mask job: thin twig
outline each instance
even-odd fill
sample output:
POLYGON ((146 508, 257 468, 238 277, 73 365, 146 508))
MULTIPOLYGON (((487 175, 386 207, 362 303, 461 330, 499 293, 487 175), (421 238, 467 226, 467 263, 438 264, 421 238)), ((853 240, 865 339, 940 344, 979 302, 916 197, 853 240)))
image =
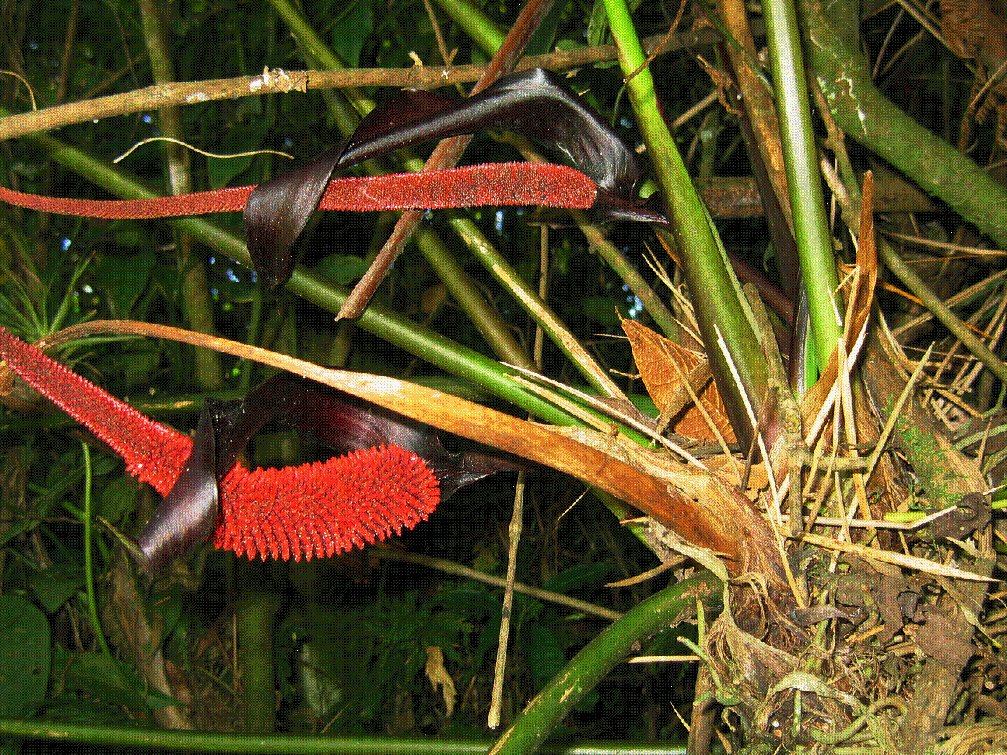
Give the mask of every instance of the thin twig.
MULTIPOLYGON (((150 86, 128 92, 80 101, 0 118, 0 141, 33 133, 51 131, 72 124, 177 105, 181 106, 269 93, 306 92, 310 90, 359 87, 385 87, 427 89, 476 81, 486 72, 486 64, 447 67, 441 66, 416 66, 409 68, 365 68, 334 71, 266 69, 260 75, 187 82, 175 82, 150 86)), ((604 45, 522 58, 515 67, 515 71, 540 67, 559 72, 617 58, 615 45, 604 45)), ((647 49, 666 52, 715 41, 715 30, 707 29, 702 32, 678 35, 662 46, 662 37, 649 38, 647 49)))
MULTIPOLYGON (((396 550, 380 546, 372 546, 367 549, 368 555, 384 559, 416 564, 497 587, 505 587, 506 579, 476 570, 449 560, 396 550)), ((611 621, 616 621, 622 617, 621 613, 575 598, 558 593, 515 582, 513 591, 544 601, 561 605, 579 612, 593 615, 611 621)))
POLYGON ((524 471, 519 471, 515 491, 511 520, 508 530, 508 553, 507 574, 504 587, 504 594, 501 606, 501 619, 498 636, 498 645, 495 664, 490 706, 487 717, 487 728, 496 729, 500 724, 500 719, 503 702, 503 688, 506 672, 507 652, 509 644, 510 629, 517 568, 518 548, 523 527, 523 507, 525 488, 524 471))

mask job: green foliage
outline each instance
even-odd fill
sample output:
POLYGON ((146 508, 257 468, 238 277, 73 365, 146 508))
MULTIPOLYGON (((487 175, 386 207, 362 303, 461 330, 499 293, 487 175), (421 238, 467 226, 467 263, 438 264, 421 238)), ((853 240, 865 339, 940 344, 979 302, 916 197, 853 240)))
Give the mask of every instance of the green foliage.
POLYGON ((25 598, 17 595, 1 595, 0 600, 0 688, 4 689, 0 697, 0 716, 18 717, 32 715, 46 698, 51 661, 50 630, 46 615, 36 606, 25 598))

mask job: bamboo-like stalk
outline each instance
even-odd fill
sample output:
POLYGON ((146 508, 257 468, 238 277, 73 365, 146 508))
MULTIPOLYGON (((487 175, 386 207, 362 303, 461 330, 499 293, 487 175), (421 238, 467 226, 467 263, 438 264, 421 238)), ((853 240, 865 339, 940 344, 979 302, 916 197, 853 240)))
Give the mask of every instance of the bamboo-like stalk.
POLYGON ((279 598, 274 589, 267 588, 269 581, 263 579, 267 572, 267 564, 243 559, 234 559, 236 597, 235 614, 237 637, 237 667, 241 674, 241 696, 244 730, 249 733, 269 734, 276 729, 275 702, 276 681, 274 670, 273 635, 279 598))
POLYGON ((479 6, 467 0, 437 0, 438 4, 452 20, 456 22, 475 43, 484 51, 490 51, 498 49, 503 42, 505 35, 484 13, 479 6))
POLYGON ((838 281, 831 236, 825 214, 825 205, 815 137, 811 122, 810 106, 801 48, 801 39, 793 0, 766 0, 764 7, 777 109, 795 234, 819 365, 826 365, 842 333, 840 315, 835 299, 838 281))
MULTIPOLYGON (((242 753, 286 755, 330 755, 335 752, 350 755, 485 755, 490 745, 488 740, 430 737, 393 737, 385 735, 351 736, 279 734, 269 735, 253 735, 229 733, 198 733, 157 730, 118 726, 68 723, 49 721, 0 719, 0 734, 21 739, 35 739, 57 743, 70 742, 101 746, 217 753, 242 753)), ((686 749, 680 744, 648 743, 607 743, 582 743, 573 751, 601 755, 685 755, 686 749)), ((568 744, 546 745, 538 750, 545 755, 569 755, 571 748, 568 744)))
MULTIPOLYGON (((199 332, 215 334, 212 303, 205 262, 194 253, 194 241, 190 234, 176 232, 176 257, 179 270, 182 309, 189 326, 199 332)), ((175 141, 160 142, 172 194, 184 194, 193 191, 189 153, 182 145, 186 140, 179 107, 164 107, 159 110, 159 123, 163 135, 175 141)), ((168 31, 163 20, 159 3, 154 0, 140 0, 140 6, 144 37, 155 82, 162 84, 173 81, 175 76, 168 31)), ((196 381, 204 390, 214 390, 223 387, 222 367, 218 355, 199 349, 194 355, 196 381)))
POLYGON ((658 182, 665 196, 669 217, 674 220, 670 243, 681 251, 685 274, 712 370, 737 435, 746 445, 754 436, 754 425, 744 408, 743 393, 758 414, 768 386, 765 360, 737 283, 712 225, 659 109, 654 85, 625 0, 605 0, 611 29, 619 51, 620 66, 628 80, 626 86, 658 182), (735 369, 740 380, 731 379, 731 364, 735 369))

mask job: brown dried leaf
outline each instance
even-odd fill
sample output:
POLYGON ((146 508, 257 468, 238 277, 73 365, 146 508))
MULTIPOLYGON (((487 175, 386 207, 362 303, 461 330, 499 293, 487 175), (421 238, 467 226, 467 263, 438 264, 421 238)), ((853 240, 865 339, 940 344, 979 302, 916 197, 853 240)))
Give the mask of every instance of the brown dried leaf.
MULTIPOLYGON (((637 322, 625 318, 621 324, 630 342, 636 364, 648 393, 663 416, 671 415, 670 429, 685 437, 706 442, 716 442, 716 436, 699 410, 692 403, 684 383, 688 376, 705 361, 702 356, 681 346, 637 322)), ((713 380, 708 378, 695 392, 719 431, 728 443, 737 441, 721 397, 713 380)))
POLYGON ((1007 23, 997 10, 997 5, 990 0, 940 0, 942 30, 952 50, 961 57, 966 58, 978 59, 988 66, 1007 59, 1007 23))
POLYGON ((446 717, 450 718, 453 712, 457 693, 453 680, 445 666, 443 652, 438 646, 426 646, 427 659, 425 669, 425 673, 435 690, 441 690, 446 708, 446 717))

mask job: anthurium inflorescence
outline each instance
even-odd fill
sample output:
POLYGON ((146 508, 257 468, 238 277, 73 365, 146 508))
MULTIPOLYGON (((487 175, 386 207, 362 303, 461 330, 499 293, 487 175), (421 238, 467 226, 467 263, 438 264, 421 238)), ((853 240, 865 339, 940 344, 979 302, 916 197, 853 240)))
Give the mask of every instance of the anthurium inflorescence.
POLYGON ((508 466, 506 462, 475 454, 449 455, 429 429, 352 402, 331 389, 287 375, 278 376, 239 402, 207 402, 194 439, 148 418, 0 327, 0 356, 11 370, 83 425, 125 460, 127 470, 166 497, 138 541, 146 569, 153 573, 211 536, 215 546, 242 555, 300 560, 331 555, 383 539, 427 518, 442 498, 459 487, 508 466), (263 423, 276 418, 287 421, 321 441, 352 451, 327 461, 275 469, 247 469, 236 458, 263 423))

